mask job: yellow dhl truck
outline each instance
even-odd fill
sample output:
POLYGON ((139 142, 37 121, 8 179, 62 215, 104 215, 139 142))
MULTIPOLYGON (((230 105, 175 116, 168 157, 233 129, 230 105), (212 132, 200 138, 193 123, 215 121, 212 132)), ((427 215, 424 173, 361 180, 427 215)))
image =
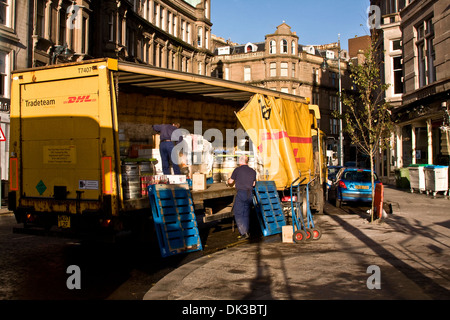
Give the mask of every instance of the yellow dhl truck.
MULTIPOLYGON (((14 212, 17 222, 24 224, 19 233, 42 228, 47 236, 52 229, 70 236, 111 236, 139 229, 152 216, 148 197, 128 198, 123 184, 125 175, 120 134, 125 132, 130 140, 146 144, 153 133, 151 128, 153 124, 180 122, 188 131, 193 131, 194 121, 201 120, 203 129, 215 128, 222 132, 240 127, 235 113, 256 94, 266 95, 306 103, 303 98, 243 84, 202 76, 109 59, 98 59, 89 61, 56 65, 15 71, 12 75, 11 98, 11 112, 8 208, 14 212)), ((207 190, 192 193, 194 202, 200 203, 208 199, 233 195, 235 191, 222 183, 219 187, 210 186, 207 190)))

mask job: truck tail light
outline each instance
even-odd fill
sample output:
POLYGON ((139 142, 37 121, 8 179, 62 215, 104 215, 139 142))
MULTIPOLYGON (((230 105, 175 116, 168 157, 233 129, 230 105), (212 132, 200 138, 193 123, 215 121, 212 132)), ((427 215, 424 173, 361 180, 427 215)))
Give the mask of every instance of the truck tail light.
POLYGON ((345 184, 341 179, 338 184, 340 188, 344 189, 348 189, 347 188, 345 184))

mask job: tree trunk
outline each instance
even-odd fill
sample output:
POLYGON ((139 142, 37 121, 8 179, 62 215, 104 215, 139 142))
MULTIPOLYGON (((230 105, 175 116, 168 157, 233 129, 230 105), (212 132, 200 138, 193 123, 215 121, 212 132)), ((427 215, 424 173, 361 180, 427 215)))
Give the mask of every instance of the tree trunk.
POLYGON ((370 162, 371 178, 371 182, 372 188, 371 193, 372 191, 371 211, 371 222, 373 222, 375 212, 374 214, 374 210, 375 190, 374 181, 374 165, 373 152, 371 152, 370 155, 370 162))

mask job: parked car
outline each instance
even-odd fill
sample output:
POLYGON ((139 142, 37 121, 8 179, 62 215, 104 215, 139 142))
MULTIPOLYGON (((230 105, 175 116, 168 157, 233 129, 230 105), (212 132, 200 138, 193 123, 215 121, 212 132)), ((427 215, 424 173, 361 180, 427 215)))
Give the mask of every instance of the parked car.
MULTIPOLYGON (((336 200, 336 207, 341 207, 342 202, 358 201, 371 202, 372 198, 371 171, 368 169, 346 168, 339 171, 336 177, 336 181, 331 185, 329 195, 336 200)), ((381 183, 375 172, 374 174, 375 185, 381 183)))

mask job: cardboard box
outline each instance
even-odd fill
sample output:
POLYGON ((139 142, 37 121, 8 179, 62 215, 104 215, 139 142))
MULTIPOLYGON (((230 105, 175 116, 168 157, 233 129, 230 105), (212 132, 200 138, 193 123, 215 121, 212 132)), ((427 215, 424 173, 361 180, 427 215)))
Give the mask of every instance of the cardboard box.
POLYGON ((187 183, 186 176, 187 175, 166 175, 169 181, 169 184, 180 184, 187 183))
POLYGON ((293 226, 291 225, 287 226, 282 226, 282 242, 285 243, 293 243, 293 226))
POLYGON ((207 186, 206 179, 206 175, 204 174, 198 173, 194 173, 192 176, 192 190, 206 190, 207 186))

